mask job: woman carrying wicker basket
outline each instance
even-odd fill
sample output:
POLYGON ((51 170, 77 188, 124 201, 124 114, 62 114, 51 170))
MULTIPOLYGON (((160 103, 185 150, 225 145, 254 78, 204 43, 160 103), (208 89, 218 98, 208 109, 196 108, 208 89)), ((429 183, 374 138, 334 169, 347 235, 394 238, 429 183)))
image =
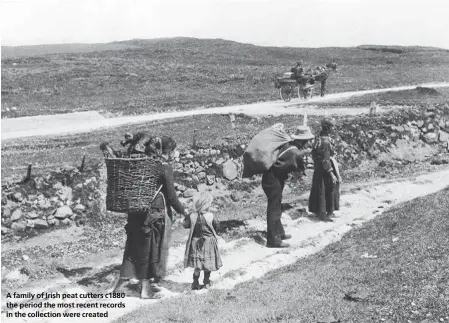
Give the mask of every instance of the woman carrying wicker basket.
POLYGON ((120 272, 120 278, 113 291, 117 291, 130 279, 136 277, 141 281, 141 298, 151 298, 152 290, 157 288, 157 282, 165 276, 172 221, 172 207, 177 213, 187 216, 187 210, 178 199, 175 190, 173 176, 173 168, 168 162, 173 159, 176 147, 176 143, 171 137, 162 137, 159 143, 160 147, 161 155, 155 158, 160 158, 162 165, 162 170, 160 173, 159 182, 162 186, 147 211, 128 213, 128 219, 125 228, 127 234, 127 238, 122 265, 120 272), (149 280, 154 280, 151 284, 149 280))

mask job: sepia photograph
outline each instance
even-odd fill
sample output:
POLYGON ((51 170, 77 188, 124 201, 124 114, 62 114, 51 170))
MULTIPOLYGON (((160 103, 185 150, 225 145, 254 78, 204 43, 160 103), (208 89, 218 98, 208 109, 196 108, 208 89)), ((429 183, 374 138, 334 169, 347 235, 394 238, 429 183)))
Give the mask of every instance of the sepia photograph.
POLYGON ((449 1, 440 0, 1 0, 1 323, 170 323, 264 323, 449 323, 449 1))

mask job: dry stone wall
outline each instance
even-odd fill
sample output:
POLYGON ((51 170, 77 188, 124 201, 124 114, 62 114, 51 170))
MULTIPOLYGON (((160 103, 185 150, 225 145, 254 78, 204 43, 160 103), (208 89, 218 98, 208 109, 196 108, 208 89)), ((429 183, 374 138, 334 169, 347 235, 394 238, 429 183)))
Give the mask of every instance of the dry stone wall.
MULTIPOLYGON (((29 231, 36 232, 52 227, 71 225, 81 225, 91 218, 97 216, 104 211, 104 196, 104 185, 100 185, 100 169, 105 166, 100 164, 96 170, 81 173, 75 168, 62 169, 47 176, 34 177, 28 183, 14 185, 3 189, 1 202, 2 214, 2 236, 12 231, 17 232, 29 231)), ((404 142, 436 146, 449 151, 449 104, 424 108, 412 108, 380 116, 363 115, 355 118, 338 118, 338 131, 335 137, 336 153, 342 169, 353 167, 368 159, 374 160, 382 153, 387 154, 404 142)), ((196 192, 204 190, 212 191, 225 204, 238 200, 238 196, 232 192, 236 190, 247 191, 260 183, 258 175, 252 179, 241 180, 242 168, 242 157, 249 140, 240 138, 236 144, 211 145, 198 143, 195 148, 181 149, 173 164, 177 194, 188 203, 196 192)), ((316 134, 319 130, 319 122, 310 125, 316 134)), ((308 168, 313 168, 313 162, 309 156, 307 160, 308 168)))

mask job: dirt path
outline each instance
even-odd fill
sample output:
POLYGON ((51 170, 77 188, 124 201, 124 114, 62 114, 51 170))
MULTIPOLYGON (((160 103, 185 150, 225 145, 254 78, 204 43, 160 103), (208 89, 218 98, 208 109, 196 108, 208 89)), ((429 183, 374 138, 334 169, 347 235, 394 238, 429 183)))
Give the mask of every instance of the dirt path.
MULTIPOLYGON (((327 102, 346 99, 352 97, 391 91, 399 91, 413 89, 419 85, 413 85, 388 88, 330 94, 324 97, 315 97, 306 101, 302 101, 295 99, 288 103, 281 101, 276 101, 260 103, 204 109, 153 114, 147 115, 116 117, 118 118, 102 118, 97 112, 85 112, 72 114, 4 119, 1 120, 2 131, 1 138, 3 140, 35 136, 57 135, 89 132, 103 128, 120 126, 122 125, 174 118, 206 114, 244 113, 250 115, 302 114, 306 113, 310 115, 322 115, 326 113, 345 115, 355 115, 367 112, 367 109, 347 108, 336 108, 331 111, 324 109, 318 109, 307 107, 308 104, 322 102, 327 102), (288 107, 293 109, 286 110, 288 107)), ((422 84, 421 86, 436 88, 449 87, 449 82, 437 83, 422 84)))
MULTIPOLYGON (((393 205, 435 192, 447 186, 449 182, 449 169, 426 174, 411 178, 405 181, 379 184, 377 181, 354 192, 343 194, 341 198, 341 209, 334 223, 315 222, 313 218, 304 217, 294 220, 290 217, 294 209, 284 214, 284 224, 288 233, 292 234, 291 247, 287 249, 269 249, 263 246, 263 240, 258 243, 255 239, 243 238, 226 243, 222 241, 219 245, 221 249, 224 266, 218 272, 214 272, 211 277, 214 282, 213 288, 222 289, 232 289, 237 284, 250 280, 261 277, 268 272, 293 263, 301 258, 319 251, 326 246, 339 240, 346 233, 354 227, 359 226, 375 217, 393 205)), ((171 274, 165 278, 170 289, 162 288, 158 295, 160 299, 148 300, 144 301, 133 297, 112 301, 116 303, 124 302, 126 308, 93 309, 67 309, 68 313, 79 313, 108 312, 108 318, 82 318, 82 322, 110 322, 130 312, 143 305, 153 304, 169 297, 189 297, 183 293, 190 293, 189 286, 191 282, 192 270, 182 268, 184 245, 171 249, 169 266, 171 274)), ((61 283, 57 289, 58 293, 86 293, 89 289, 66 281, 61 283)), ((262 220, 252 220, 247 223, 246 232, 256 232, 264 230, 266 225, 262 220)), ((78 319, 64 319, 56 318, 42 319, 38 322, 76 322, 78 319)), ((65 303, 94 303, 99 301, 77 298, 66 300, 65 303)), ((34 319, 22 320, 14 318, 14 322, 38 321, 34 319)), ((35 313, 37 309, 24 309, 20 311, 35 313)), ((3 306, 2 322, 10 321, 5 317, 3 306)), ((53 314, 64 310, 52 309, 53 314)), ((197 291, 201 293, 208 291, 197 291)))

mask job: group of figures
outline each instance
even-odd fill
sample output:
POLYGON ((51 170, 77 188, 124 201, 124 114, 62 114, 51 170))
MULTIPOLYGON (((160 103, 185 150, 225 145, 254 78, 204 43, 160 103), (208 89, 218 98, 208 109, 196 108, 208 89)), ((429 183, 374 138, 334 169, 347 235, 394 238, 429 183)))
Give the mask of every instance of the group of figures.
POLYGON ((303 64, 303 59, 297 62, 296 66, 291 69, 293 76, 296 80, 300 87, 305 87, 309 84, 314 84, 319 81, 321 84, 320 92, 321 96, 324 96, 325 90, 326 82, 331 72, 337 70, 337 63, 333 60, 329 63, 324 66, 318 66, 314 68, 310 68, 304 71, 303 64))
POLYGON ((305 70, 303 66, 303 61, 301 60, 292 68, 290 73, 285 73, 283 78, 277 78, 275 81, 275 87, 279 89, 281 98, 286 102, 290 101, 293 95, 296 86, 298 90, 298 97, 305 99, 312 96, 312 90, 316 83, 320 82, 320 95, 324 97, 326 85, 326 82, 331 72, 337 70, 337 64, 334 60, 324 66, 319 66, 305 70), (286 79, 285 75, 289 74, 291 76, 286 79))
POLYGON ((307 125, 298 126, 295 133, 290 135, 291 141, 282 146, 277 159, 273 166, 262 175, 262 186, 268 200, 267 213, 267 246, 274 248, 290 247, 283 241, 292 238, 285 231, 281 222, 282 210, 282 195, 285 183, 292 172, 304 173, 305 169, 304 159, 310 152, 314 163, 314 169, 308 207, 310 212, 315 214, 322 221, 333 223, 334 211, 339 210, 340 186, 341 178, 337 162, 334 157, 334 142, 331 136, 335 130, 335 121, 327 117, 322 120, 320 132, 316 137, 307 125))
MULTIPOLYGON (((213 196, 206 192, 201 192, 194 196, 193 201, 194 210, 190 211, 178 198, 175 189, 172 162, 176 154, 176 143, 171 137, 163 136, 147 142, 153 143, 152 149, 141 148, 142 153, 160 159, 163 169, 160 180, 162 188, 145 211, 129 212, 125 228, 127 237, 119 279, 113 291, 119 292, 130 279, 136 278, 140 280, 141 290, 141 298, 152 298, 154 292, 160 289, 157 284, 165 276, 173 218, 172 208, 179 214, 184 216, 183 226, 190 230, 186 244, 184 266, 194 268, 192 289, 200 289, 199 279, 201 271, 204 271, 203 288, 209 288, 211 284, 210 277, 211 271, 215 271, 223 266, 218 247, 218 234, 219 222, 209 210, 213 202, 213 196)), ((333 159, 333 141, 331 137, 335 127, 335 121, 326 117, 322 122, 322 131, 315 137, 307 125, 298 126, 295 133, 290 135, 291 141, 281 147, 276 161, 271 168, 262 174, 262 187, 268 199, 267 212, 267 247, 282 248, 290 246, 283 241, 292 237, 285 232, 281 222, 282 208, 282 195, 285 183, 292 172, 305 172, 304 156, 311 152, 315 167, 309 202, 309 211, 314 213, 323 221, 332 221, 333 211, 339 209, 339 184, 341 180, 336 162, 333 159)))

